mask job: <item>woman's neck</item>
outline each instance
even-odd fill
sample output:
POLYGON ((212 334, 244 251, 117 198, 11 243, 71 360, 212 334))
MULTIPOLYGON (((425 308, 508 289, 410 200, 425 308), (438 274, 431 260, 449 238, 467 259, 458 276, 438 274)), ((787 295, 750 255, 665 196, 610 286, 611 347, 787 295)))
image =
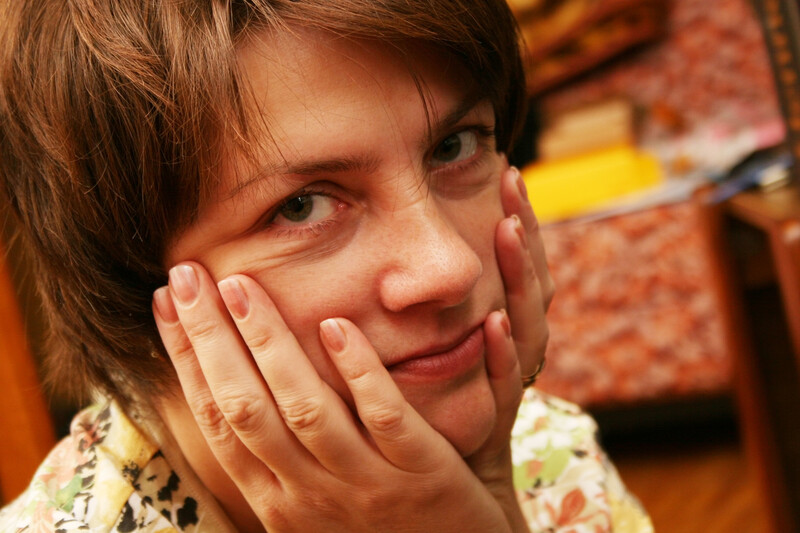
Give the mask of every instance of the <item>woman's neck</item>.
POLYGON ((208 446, 188 406, 183 398, 168 397, 160 400, 157 410, 166 427, 179 447, 181 452, 204 486, 214 497, 239 531, 248 533, 265 532, 264 528, 251 508, 233 481, 221 466, 208 446))

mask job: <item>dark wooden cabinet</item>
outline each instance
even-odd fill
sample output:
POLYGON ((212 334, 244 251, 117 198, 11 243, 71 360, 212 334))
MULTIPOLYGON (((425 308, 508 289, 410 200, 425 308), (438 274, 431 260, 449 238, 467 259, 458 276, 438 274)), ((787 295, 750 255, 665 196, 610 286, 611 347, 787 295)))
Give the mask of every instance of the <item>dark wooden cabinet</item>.
POLYGON ((770 191, 745 192, 720 205, 706 204, 704 226, 708 233, 717 275, 716 289, 723 304, 725 327, 735 364, 734 386, 744 441, 761 486, 764 503, 771 520, 770 529, 777 533, 797 531, 800 524, 800 217, 800 189, 793 185, 770 191))

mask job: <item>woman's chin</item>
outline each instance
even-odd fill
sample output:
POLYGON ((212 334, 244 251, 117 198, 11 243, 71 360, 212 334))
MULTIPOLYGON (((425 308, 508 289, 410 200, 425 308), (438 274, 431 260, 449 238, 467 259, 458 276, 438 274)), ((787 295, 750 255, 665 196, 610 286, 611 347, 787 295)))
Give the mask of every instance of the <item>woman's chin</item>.
POLYGON ((448 440, 463 458, 471 455, 485 443, 495 425, 496 417, 496 405, 485 372, 480 377, 463 384, 455 390, 420 394, 416 391, 404 391, 406 397, 428 423, 448 440))

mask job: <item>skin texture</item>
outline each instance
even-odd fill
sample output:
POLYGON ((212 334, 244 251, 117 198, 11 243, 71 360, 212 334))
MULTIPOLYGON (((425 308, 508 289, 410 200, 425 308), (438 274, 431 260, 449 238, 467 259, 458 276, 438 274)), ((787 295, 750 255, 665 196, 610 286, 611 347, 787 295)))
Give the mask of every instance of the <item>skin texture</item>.
POLYGON ((553 293, 536 224, 518 174, 495 149, 491 132, 495 120, 490 103, 477 97, 464 69, 442 54, 419 50, 405 58, 382 46, 302 31, 260 36, 240 49, 240 62, 252 89, 252 112, 264 120, 270 133, 257 166, 235 157, 225 162, 218 198, 203 209, 198 220, 169 247, 170 284, 154 294, 154 313, 165 345, 177 369, 185 397, 164 400, 159 410, 190 463, 241 530, 300 531, 318 530, 525 531, 511 485, 509 434, 521 396, 520 375, 532 372, 542 358, 548 334, 544 315, 553 293), (428 115, 409 68, 423 81, 428 115))

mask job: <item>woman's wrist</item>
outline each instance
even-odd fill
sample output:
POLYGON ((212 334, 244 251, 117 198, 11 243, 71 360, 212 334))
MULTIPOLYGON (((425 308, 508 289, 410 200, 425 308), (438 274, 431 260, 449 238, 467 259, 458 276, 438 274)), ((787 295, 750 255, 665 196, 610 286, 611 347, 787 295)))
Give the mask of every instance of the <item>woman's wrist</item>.
MULTIPOLYGON (((505 516, 511 531, 515 533, 529 533, 527 522, 522 512, 513 483, 513 468, 511 462, 510 448, 489 463, 484 463, 480 468, 479 478, 501 508, 505 516)), ((473 471, 479 465, 473 464, 473 471)))
POLYGON ((505 515, 511 530, 514 533, 529 533, 530 531, 526 520, 519 505, 513 485, 511 485, 499 491, 493 491, 496 500, 502 509, 505 515))

